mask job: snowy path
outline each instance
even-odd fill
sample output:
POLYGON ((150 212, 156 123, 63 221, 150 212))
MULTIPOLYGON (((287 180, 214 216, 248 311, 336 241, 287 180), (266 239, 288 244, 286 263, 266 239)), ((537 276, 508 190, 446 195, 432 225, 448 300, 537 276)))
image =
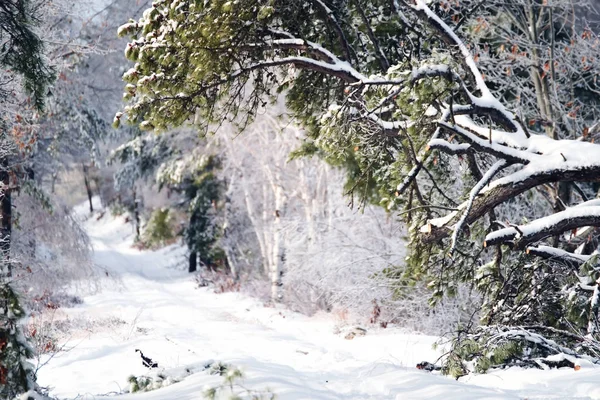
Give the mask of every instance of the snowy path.
POLYGON ((155 252, 141 252, 132 248, 131 228, 120 218, 105 216, 98 221, 90 218, 85 225, 94 245, 96 262, 109 275, 103 279, 101 292, 84 298, 84 303, 78 307, 60 310, 60 317, 78 322, 81 327, 67 342, 67 351, 58 353, 39 372, 39 383, 53 387, 52 394, 61 398, 94 399, 127 387, 127 376, 148 374, 135 350, 141 349, 169 373, 189 369, 196 372, 176 384, 147 393, 123 395, 118 398, 143 400, 156 399, 201 399, 204 385, 219 382, 223 379, 200 370, 206 360, 222 361, 242 368, 245 374, 244 385, 256 389, 270 388, 281 399, 361 399, 535 399, 600 398, 600 370, 585 366, 582 370, 536 371, 509 370, 483 376, 470 377, 466 383, 416 370, 413 366, 419 361, 436 359, 431 337, 402 334, 393 329, 374 331, 350 341, 333 333, 335 322, 327 315, 310 318, 282 309, 265 308, 259 301, 234 293, 216 295, 207 289, 197 289, 191 276, 182 271, 183 250, 175 246, 155 252))

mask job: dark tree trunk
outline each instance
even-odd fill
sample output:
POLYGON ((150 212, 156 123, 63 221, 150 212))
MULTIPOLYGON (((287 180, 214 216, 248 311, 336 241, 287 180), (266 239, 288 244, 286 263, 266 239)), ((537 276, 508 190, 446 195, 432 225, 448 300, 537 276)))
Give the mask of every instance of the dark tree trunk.
POLYGON ((197 271, 197 253, 195 252, 190 252, 189 259, 189 268, 188 272, 192 273, 197 271))
POLYGON ((10 186, 10 174, 8 168, 8 159, 2 159, 0 167, 0 181, 5 189, 0 195, 0 211, 1 215, 0 230, 0 247, 1 255, 7 266, 7 275, 10 277, 12 273, 12 269, 9 261, 11 244, 12 222, 12 196, 10 186))
POLYGON ((97 193, 99 197, 100 203, 100 204, 101 209, 104 205, 102 194, 100 180, 100 178, 96 173, 92 179, 92 180, 94 183, 96 190, 97 193))
POLYGON ((89 202, 90 213, 93 213, 94 209, 93 211, 92 196, 93 196, 91 187, 88 175, 89 171, 89 167, 84 164, 82 164, 83 168, 84 182, 89 202))
POLYGON ((53 173, 52 175, 51 188, 51 193, 54 194, 55 194, 55 188, 57 177, 57 173, 53 173))
POLYGON ((136 234, 136 241, 140 241, 140 225, 139 200, 137 197, 137 193, 135 187, 133 189, 133 201, 134 215, 134 219, 136 234))
POLYGON ((198 252, 192 249, 197 249, 194 239, 196 236, 195 232, 196 228, 197 220, 197 216, 195 211, 193 211, 190 216, 189 224, 185 232, 185 238, 187 246, 190 251, 189 262, 189 273, 196 272, 197 268, 198 260, 198 252))

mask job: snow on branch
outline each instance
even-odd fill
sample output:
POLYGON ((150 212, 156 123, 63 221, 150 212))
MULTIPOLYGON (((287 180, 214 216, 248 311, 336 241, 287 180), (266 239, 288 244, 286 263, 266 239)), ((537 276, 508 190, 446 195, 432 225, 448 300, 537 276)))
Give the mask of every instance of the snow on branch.
MULTIPOLYGON (((459 213, 455 212, 444 217, 431 220, 421 228, 424 242, 433 242, 445 237, 457 230, 451 226, 464 219, 463 224, 475 221, 499 204, 532 188, 546 183, 574 181, 600 181, 600 145, 574 140, 555 140, 544 135, 531 134, 526 137, 509 132, 477 125, 472 118, 464 114, 464 108, 455 107, 454 123, 450 123, 447 119, 438 121, 439 128, 463 140, 460 144, 451 144, 436 136, 429 143, 429 148, 443 151, 449 154, 458 154, 469 148, 489 155, 512 164, 520 164, 522 167, 501 178, 488 182, 488 186, 480 191, 480 196, 476 199, 470 199, 459 206, 460 210, 468 208, 469 212, 463 214, 459 219, 459 213)), ((503 230, 499 235, 508 233, 503 230)))
POLYGON ((494 139, 490 140, 483 139, 475 132, 455 124, 450 124, 446 122, 440 122, 439 126, 444 129, 458 135, 475 149, 513 163, 523 164, 527 164, 531 161, 529 152, 523 152, 507 146, 497 143, 494 139))
MULTIPOLYGON (((544 184, 556 182, 589 181, 588 182, 600 180, 600 164, 583 168, 575 168, 566 170, 550 168, 530 171, 525 168, 490 183, 473 202, 471 211, 465 220, 467 224, 472 223, 500 204, 519 195, 530 189, 544 184)), ((428 225, 421 228, 421 240, 428 244, 447 237, 450 233, 450 229, 458 220, 457 213, 452 213, 440 219, 430 220, 428 225)), ((464 208, 465 202, 458 209, 464 208)))
POLYGON ((577 268, 591 259, 592 255, 584 255, 572 253, 561 249, 544 245, 533 246, 527 247, 526 252, 531 255, 550 260, 558 261, 571 267, 577 268))
POLYGON ((424 0, 415 0, 415 4, 413 8, 418 16, 441 35, 442 38, 447 44, 458 48, 462 56, 460 60, 465 66, 476 86, 477 90, 481 93, 481 97, 477 97, 471 93, 471 102, 475 105, 482 108, 487 108, 495 110, 503 121, 511 126, 511 131, 520 136, 524 137, 528 136, 515 116, 505 108, 503 104, 493 96, 486 84, 480 71, 469 50, 465 44, 446 23, 441 20, 427 5, 424 0))
POLYGON ((551 236, 558 235, 564 232, 586 226, 600 226, 600 206, 581 206, 579 207, 571 207, 564 211, 535 220, 527 224, 500 229, 491 233, 486 236, 484 244, 486 246, 510 242, 517 248, 523 249, 530 244, 551 236))
POLYGON ((430 150, 437 149, 446 153, 455 155, 468 153, 467 152, 471 149, 471 145, 467 143, 451 143, 443 139, 432 139, 428 145, 430 150))
MULTIPOLYGON (((496 330, 500 331, 489 339, 490 342, 495 342, 499 340, 506 339, 519 340, 527 342, 546 351, 550 355, 561 355, 574 358, 575 359, 584 359, 596 364, 599 362, 598 359, 585 355, 580 354, 568 348, 561 345, 555 341, 547 338, 536 332, 533 331, 538 329, 538 327, 517 327, 513 328, 497 327, 486 327, 490 332, 496 330)), ((575 338, 582 342, 585 341, 585 337, 579 336, 575 338)), ((546 330, 547 328, 543 327, 539 330, 546 330)), ((595 347, 598 346, 592 342, 591 344, 595 347)), ((560 334, 564 334, 561 330, 560 334)))

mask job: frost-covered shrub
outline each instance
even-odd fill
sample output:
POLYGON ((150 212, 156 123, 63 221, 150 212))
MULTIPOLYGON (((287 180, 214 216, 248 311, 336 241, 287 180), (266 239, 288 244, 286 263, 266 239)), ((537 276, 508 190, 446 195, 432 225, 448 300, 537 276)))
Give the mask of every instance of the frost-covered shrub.
POLYGON ((204 269, 196 274, 195 280, 198 287, 210 287, 214 289, 215 293, 237 292, 240 290, 241 284, 240 279, 235 279, 225 271, 221 270, 204 269))
POLYGON ((117 201, 113 203, 112 203, 110 207, 110 211, 111 215, 116 216, 114 217, 124 215, 127 211, 125 207, 121 202, 117 201))
POLYGON ((76 218, 67 207, 62 206, 56 199, 48 198, 50 208, 43 208, 38 199, 23 193, 15 199, 17 214, 12 236, 11 257, 13 261, 13 273, 15 277, 15 288, 21 293, 28 308, 38 309, 43 306, 39 300, 44 300, 46 305, 51 303, 55 306, 60 306, 62 302, 70 302, 69 297, 63 293, 67 289, 94 290, 94 271, 91 256, 91 248, 88 236, 83 230, 76 218))
POLYGON ((407 285, 401 278, 405 271, 405 250, 404 229, 401 223, 394 220, 382 209, 370 206, 359 212, 347 207, 340 187, 337 192, 330 186, 329 191, 330 201, 335 204, 334 209, 326 219, 314 222, 316 240, 308 241, 310 225, 300 219, 292 220, 286 228, 286 259, 282 282, 285 302, 295 310, 309 315, 319 310, 344 310, 348 318, 385 326, 389 323, 397 324, 408 330, 437 334, 448 331, 460 321, 468 320, 477 308, 476 296, 464 286, 460 286, 453 297, 446 296, 434 309, 430 304, 431 291, 422 284, 407 285), (377 308, 377 318, 372 317, 377 308))
POLYGON ((27 328, 25 333, 29 341, 33 347, 37 356, 44 354, 57 352, 61 350, 59 343, 63 342, 79 332, 109 332, 112 336, 128 323, 118 317, 96 318, 91 318, 86 316, 68 317, 61 313, 60 308, 32 313, 27 321, 27 328))

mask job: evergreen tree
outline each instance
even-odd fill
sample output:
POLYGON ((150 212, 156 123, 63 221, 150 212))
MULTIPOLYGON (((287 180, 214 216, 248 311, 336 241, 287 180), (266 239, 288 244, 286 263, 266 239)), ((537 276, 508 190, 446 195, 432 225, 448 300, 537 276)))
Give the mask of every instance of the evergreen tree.
POLYGON ((25 392, 36 389, 34 366, 27 360, 33 357, 33 350, 24 335, 21 322, 26 315, 20 304, 19 298, 9 284, 3 282, 0 288, 0 397, 4 399, 13 399, 25 392))
MULTIPOLYGON (((47 63, 44 57, 44 46, 42 41, 36 34, 33 27, 37 21, 35 15, 35 3, 29 0, 16 0, 12 1, 3 1, 0 5, 0 66, 4 69, 10 69, 9 75, 22 78, 23 85, 27 94, 31 95, 31 100, 37 109, 43 108, 49 84, 53 81, 54 73, 47 63)), ((14 94, 5 87, 0 87, 0 101, 5 101, 14 94)), ((6 81, 0 84, 6 86, 6 81)))
MULTIPOLYGON (((133 138, 113 151, 110 158, 110 162, 119 161, 123 166, 116 172, 116 184, 120 187, 134 187, 138 182, 151 178, 158 186, 158 190, 166 189, 183 195, 182 201, 174 208, 183 208, 189 218, 182 233, 190 252, 189 265, 190 272, 196 271, 198 258, 204 266, 213 268, 226 265, 225 256, 217 245, 220 231, 217 215, 219 202, 222 196, 222 183, 217 174, 220 164, 218 157, 204 155, 196 151, 201 148, 195 134, 187 135, 191 131, 175 132, 165 136, 158 136, 135 129, 131 129, 133 138), (189 152, 190 146, 196 149, 189 152)), ((155 229, 156 225, 150 224, 145 229, 155 229)), ((158 215, 165 211, 159 211, 158 215)))
MULTIPOLYGON (((189 221, 185 229, 184 236, 190 253, 189 262, 189 272, 196 272, 198 257, 203 267, 214 269, 220 266, 226 267, 226 258, 223 251, 216 245, 221 232, 216 220, 218 204, 222 197, 223 186, 216 173, 220 167, 220 163, 217 157, 213 156, 207 157, 201 157, 199 161, 193 159, 183 160, 192 164, 182 167, 186 174, 182 177, 173 174, 172 166, 168 164, 163 165, 156 176, 160 187, 167 186, 171 189, 182 193, 188 207, 189 221)), ((181 168, 181 160, 177 165, 181 168)))

